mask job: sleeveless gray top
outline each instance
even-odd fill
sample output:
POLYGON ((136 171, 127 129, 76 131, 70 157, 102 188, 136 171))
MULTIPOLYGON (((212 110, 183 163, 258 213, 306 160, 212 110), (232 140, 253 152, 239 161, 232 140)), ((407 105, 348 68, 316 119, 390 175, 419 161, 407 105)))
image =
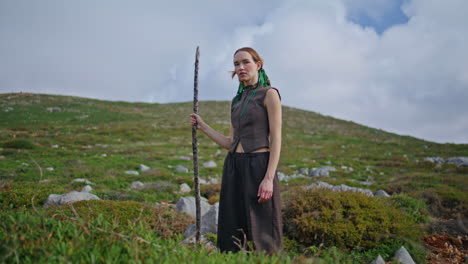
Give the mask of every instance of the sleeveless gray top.
POLYGON ((248 153, 264 147, 269 147, 269 127, 268 114, 264 102, 265 97, 268 90, 274 89, 279 92, 276 88, 270 87, 265 87, 260 84, 254 96, 252 98, 251 96, 254 90, 252 86, 244 88, 240 102, 238 101, 237 96, 233 98, 231 106, 231 122, 234 129, 233 141, 229 149, 229 152, 234 153, 239 142, 241 142, 244 152, 248 153), (248 102, 248 103, 244 110, 244 105, 248 102), (243 110, 243 116, 241 114, 243 110))

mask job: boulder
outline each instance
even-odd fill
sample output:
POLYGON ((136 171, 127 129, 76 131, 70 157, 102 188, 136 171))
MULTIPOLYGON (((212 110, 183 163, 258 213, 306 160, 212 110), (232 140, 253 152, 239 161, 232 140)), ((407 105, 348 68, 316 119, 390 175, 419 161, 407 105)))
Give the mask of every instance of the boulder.
POLYGON ((84 183, 88 185, 94 185, 94 183, 86 179, 82 178, 77 178, 79 179, 75 179, 71 182, 73 183, 77 182, 78 183, 84 183))
POLYGON ((179 192, 182 193, 189 193, 191 190, 191 188, 185 183, 181 184, 180 187, 179 192))
MULTIPOLYGON (((201 219, 201 231, 200 229, 201 234, 212 233, 216 234, 217 233, 218 221, 219 207, 219 203, 215 203, 209 210, 209 211, 204 214, 201 219)), ((187 227, 183 235, 187 238, 194 235, 196 230, 196 224, 192 224, 187 227)))
POLYGON ((332 189, 334 186, 328 183, 319 181, 320 182, 316 182, 311 184, 307 186, 306 185, 306 189, 315 188, 313 187, 317 188, 321 188, 332 189))
POLYGON ((383 258, 379 255, 378 256, 371 264, 386 264, 386 263, 383 258))
POLYGON ((203 163, 203 166, 206 168, 213 168, 217 167, 217 164, 213 161, 210 161, 203 163))
POLYGON ((455 164, 453 165, 459 166, 468 167, 468 157, 451 157, 446 160, 446 163, 451 164, 455 164))
POLYGON ((94 189, 89 185, 87 185, 83 187, 81 191, 81 192, 85 192, 88 193, 94 189))
POLYGON ((308 175, 309 173, 309 169, 307 168, 300 168, 298 172, 300 174, 304 175, 308 175))
POLYGON ((398 250, 397 250, 393 259, 393 260, 395 263, 408 264, 415 264, 415 263, 411 256, 408 252, 404 246, 403 246, 398 250))
POLYGON ((140 189, 144 187, 144 184, 143 183, 139 181, 135 181, 134 183, 133 181, 130 188, 133 189, 140 189))
POLYGON ((176 169, 176 171, 184 173, 188 173, 189 171, 187 168, 181 165, 177 165, 175 169, 176 169))
POLYGON ((375 195, 368 189, 366 189, 354 187, 350 187, 346 185, 342 184, 335 186, 332 189, 332 191, 338 192, 341 191, 350 191, 355 192, 362 193, 368 196, 372 197, 375 195))
POLYGON ((150 170, 150 167, 147 166, 143 164, 140 164, 139 166, 139 170, 143 172, 150 170))
POLYGON ((375 197, 376 196, 380 196, 389 197, 391 196, 384 190, 379 190, 373 193, 375 197))
MULTIPOLYGON (((195 197, 181 197, 177 203, 176 205, 176 209, 181 212, 184 212, 194 217, 196 217, 195 197)), ((211 205, 207 202, 206 198, 202 197, 200 201, 201 213, 202 216, 210 209, 211 205)))
POLYGON ((437 163, 440 164, 445 162, 446 161, 442 158, 438 157, 428 157, 423 160, 426 161, 433 163, 437 163))
POLYGON ((44 205, 44 207, 46 207, 56 205, 61 205, 75 202, 83 200, 100 200, 100 198, 93 194, 88 193, 86 192, 82 192, 72 191, 72 192, 65 194, 61 195, 53 194, 49 195, 49 196, 44 205))
POLYGON ((329 172, 332 171, 336 171, 336 168, 329 166, 325 166, 318 168, 314 168, 309 172, 309 176, 314 177, 325 176, 329 176, 329 172))

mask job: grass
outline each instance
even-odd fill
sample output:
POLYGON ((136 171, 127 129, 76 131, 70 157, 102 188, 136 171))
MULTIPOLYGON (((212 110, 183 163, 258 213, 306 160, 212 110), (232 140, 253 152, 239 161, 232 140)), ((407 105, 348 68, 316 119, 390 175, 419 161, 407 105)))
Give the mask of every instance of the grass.
MULTIPOLYGON (((82 185, 71 184, 72 179, 85 178, 95 183, 93 192, 103 199, 120 203, 132 201, 144 204, 175 203, 182 195, 175 192, 181 183, 192 184, 192 173, 177 173, 175 166, 182 165, 192 170, 192 161, 178 158, 192 153, 189 117, 192 107, 191 103, 160 104, 115 102, 65 96, 38 94, 0 94, 0 170, 1 240, 10 242, 0 250, 0 256, 7 262, 74 262, 144 262, 156 261, 169 262, 192 260, 201 263, 228 262, 281 263, 309 261, 332 263, 338 259, 342 262, 359 263, 359 256, 372 253, 357 250, 352 253, 332 248, 294 252, 293 247, 278 255, 262 256, 255 253, 223 254, 178 246, 181 236, 164 239, 142 227, 133 227, 132 232, 121 226, 116 230, 130 236, 135 234, 161 246, 156 248, 129 238, 117 238, 111 234, 105 234, 93 227, 95 219, 87 222, 58 220, 45 215, 41 206, 49 193, 63 193, 80 189, 82 185), (154 187, 144 190, 133 190, 129 187, 134 180, 149 184, 154 187), (152 168, 137 175, 126 175, 125 170, 136 170, 141 163, 152 168), (60 227, 65 235, 56 239, 60 227), (31 205, 36 202, 36 212, 31 205)), ((331 166, 339 169, 329 177, 311 178, 298 178, 282 184, 282 192, 320 180, 332 183, 369 188, 374 191, 384 189, 389 193, 403 195, 399 202, 406 203, 404 210, 424 207, 419 201, 426 203, 425 209, 433 217, 449 218, 468 217, 468 170, 447 164, 440 165, 424 162, 425 157, 439 156, 444 158, 468 155, 468 144, 441 144, 395 134, 299 109, 283 106, 283 147, 278 170, 290 175, 300 168, 331 166), (373 185, 367 186, 358 182, 371 179, 373 185), (341 165, 351 167, 353 171, 341 169, 341 165)), ((200 164, 212 160, 219 165, 215 168, 200 168, 201 178, 220 178, 226 152, 203 135, 199 135, 200 164)), ((219 132, 229 134, 229 102, 204 101, 200 103, 200 115, 219 132)), ((426 219, 422 215, 414 213, 415 219, 426 219)), ((212 199, 216 200, 216 192, 210 192, 212 199)), ((108 226, 116 220, 108 219, 108 226)))

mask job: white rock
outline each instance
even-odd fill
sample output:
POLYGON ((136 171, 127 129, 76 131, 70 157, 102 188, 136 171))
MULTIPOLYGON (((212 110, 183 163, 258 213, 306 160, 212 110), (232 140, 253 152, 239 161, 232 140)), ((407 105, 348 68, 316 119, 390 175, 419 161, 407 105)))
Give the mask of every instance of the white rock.
MULTIPOLYGON (((217 233, 218 221, 219 207, 219 203, 216 203, 202 216, 201 221, 201 231, 200 229, 201 234, 212 233, 216 234, 217 233)), ((192 224, 187 227, 187 228, 184 233, 184 235, 186 238, 191 236, 195 234, 196 224, 192 224)))
POLYGON ((329 176, 329 172, 332 171, 336 171, 336 168, 328 166, 324 166, 319 168, 314 168, 310 171, 309 176, 314 177, 325 176, 329 176))
POLYGON ((83 187, 81 191, 82 192, 87 192, 88 193, 94 189, 89 185, 87 185, 83 187))
POLYGON ((51 148, 59 148, 59 145, 51 145, 51 148))
POLYGON ((143 172, 150 170, 150 167, 147 166, 143 164, 140 164, 139 166, 139 170, 143 172))
POLYGON ((72 191, 72 192, 65 194, 61 195, 53 194, 49 195, 49 196, 44 205, 44 207, 55 205, 59 205, 71 203, 83 200, 100 200, 100 198, 93 194, 82 192, 72 191))
POLYGON ((394 259, 393 257, 394 262, 404 264, 415 264, 415 263, 411 256, 408 252, 404 246, 402 246, 395 254, 394 259))
POLYGON ((54 168, 52 167, 47 167, 46 170, 50 171, 54 171, 54 168))
POLYGON ((217 167, 217 164, 213 161, 210 161, 203 163, 203 166, 206 168, 213 168, 217 167))
POLYGON ((125 171, 125 174, 130 175, 139 175, 139 172, 137 171, 125 171))
POLYGON ((82 178, 77 178, 79 179, 75 179, 71 182, 74 183, 84 183, 90 185, 94 185, 96 184, 86 179, 82 178))
POLYGON ((385 262, 383 258, 379 255, 378 256, 371 264, 385 264, 385 262))
POLYGON ((177 165, 175 169, 176 169, 176 171, 184 173, 188 173, 189 171, 187 168, 181 165, 177 165))
MULTIPOLYGON (((181 197, 177 203, 175 208, 179 211, 184 212, 194 217, 196 217, 195 197, 181 197)), ((200 200, 201 214, 202 216, 209 210, 211 206, 206 200, 207 199, 202 199, 200 200)))
POLYGON ((191 189, 186 183, 184 183, 180 185, 180 189, 179 192, 182 193, 188 193, 192 190, 191 189))
POLYGON ((105 154, 100 155, 103 157, 107 157, 107 154, 103 153, 105 154))
POLYGON ((317 188, 321 188, 332 189, 333 187, 334 186, 330 184, 325 182, 318 181, 318 182, 313 183, 307 186, 306 185, 306 189, 314 188, 315 187, 317 188))
POLYGON ((183 160, 191 160, 191 158, 187 156, 179 156, 176 158, 183 160))
POLYGON ((375 192, 374 191, 374 196, 379 196, 390 197, 390 195, 384 190, 379 190, 375 192))
POLYGON ((210 178, 209 180, 209 184, 218 184, 219 180, 218 178, 210 178))
POLYGON ((139 189, 144 187, 144 184, 142 182, 138 181, 134 181, 134 183, 133 181, 130 188, 133 189, 139 189))

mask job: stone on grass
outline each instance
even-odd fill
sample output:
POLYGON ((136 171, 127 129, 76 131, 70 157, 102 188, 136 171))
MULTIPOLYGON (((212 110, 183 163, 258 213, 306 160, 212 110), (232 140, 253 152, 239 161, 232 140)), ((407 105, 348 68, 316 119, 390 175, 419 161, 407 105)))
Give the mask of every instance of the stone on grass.
POLYGON ((335 186, 332 189, 332 191, 337 191, 335 192, 344 191, 351 191, 353 192, 362 193, 368 196, 372 197, 375 195, 368 189, 366 189, 354 187, 350 187, 346 185, 342 184, 335 186))
POLYGON ((329 176, 329 172, 332 171, 336 171, 336 168, 329 166, 325 166, 318 168, 314 168, 309 172, 309 176, 314 177, 325 176, 329 176))
POLYGON ((391 196, 384 190, 379 190, 373 193, 375 197, 376 196, 380 196, 389 197, 391 196))
POLYGON ((319 181, 314 183, 313 183, 307 186, 306 185, 306 189, 315 188, 313 187, 317 188, 321 188, 332 189, 334 186, 328 183, 319 181))
POLYGON ((468 167, 468 157, 451 157, 446 160, 446 163, 451 164, 455 164, 453 165, 459 166, 468 167))
POLYGON ((442 158, 438 157, 428 157, 423 160, 426 161, 433 163, 437 163, 440 164, 445 162, 446 161, 442 158))
POLYGON ((184 183, 180 185, 179 193, 189 193, 191 190, 191 188, 185 183, 184 183))
POLYGON ((191 160, 191 158, 187 156, 179 156, 176 158, 183 160, 191 160))
POLYGON ((133 189, 140 189, 144 187, 144 184, 143 183, 139 181, 135 181, 134 183, 133 181, 130 188, 133 189))
POLYGON ((54 171, 54 168, 52 167, 47 167, 46 170, 50 171, 54 171))
POLYGON ((139 175, 139 172, 137 171, 125 171, 125 174, 130 175, 139 175))
MULTIPOLYGON (((209 210, 209 211, 204 214, 201 219, 201 228, 200 232, 202 235, 208 233, 212 233, 216 234, 217 233, 218 221, 219 207, 219 203, 215 203, 209 210)), ((187 238, 194 235, 196 230, 196 225, 194 224, 190 224, 186 229, 183 235, 187 238)))
MULTIPOLYGON (((176 205, 176 209, 181 212, 184 212, 194 217, 196 217, 195 197, 181 197, 177 203, 176 205)), ((211 205, 207 202, 206 198, 203 197, 200 199, 201 215, 204 215, 210 209, 211 205)))
POLYGON ((44 205, 44 207, 46 207, 56 205, 62 205, 84 200, 100 200, 100 198, 93 194, 88 193, 86 192, 82 192, 72 191, 72 192, 65 194, 61 195, 53 194, 49 195, 49 196, 44 205))
POLYGON ((371 264, 386 264, 386 263, 383 258, 379 255, 378 256, 371 264))
POLYGON ((307 168, 300 168, 298 172, 300 174, 304 175, 308 175, 309 173, 309 169, 307 168))
POLYGON ((176 171, 184 173, 188 173, 189 171, 187 168, 181 165, 177 165, 175 169, 176 169, 176 171))
POLYGON ((210 161, 203 163, 203 166, 206 168, 213 168, 217 167, 217 164, 213 161, 210 161))
POLYGON ((282 172, 278 171, 277 174, 278 180, 280 181, 284 181, 282 180, 286 181, 289 180, 289 177, 282 172))
POLYGON ((84 183, 88 185, 94 185, 94 183, 86 179, 82 178, 77 178, 79 179, 75 179, 71 182, 74 183, 84 183))
POLYGON ((411 256, 408 252, 404 246, 403 246, 398 250, 396 252, 394 258, 393 257, 394 262, 404 264, 415 264, 415 263, 411 256))
POLYGON ((140 164, 139 166, 139 170, 143 172, 147 171, 151 168, 143 164, 140 164))
POLYGON ((89 185, 87 185, 83 187, 81 191, 81 192, 85 192, 88 193, 94 189, 89 185))

